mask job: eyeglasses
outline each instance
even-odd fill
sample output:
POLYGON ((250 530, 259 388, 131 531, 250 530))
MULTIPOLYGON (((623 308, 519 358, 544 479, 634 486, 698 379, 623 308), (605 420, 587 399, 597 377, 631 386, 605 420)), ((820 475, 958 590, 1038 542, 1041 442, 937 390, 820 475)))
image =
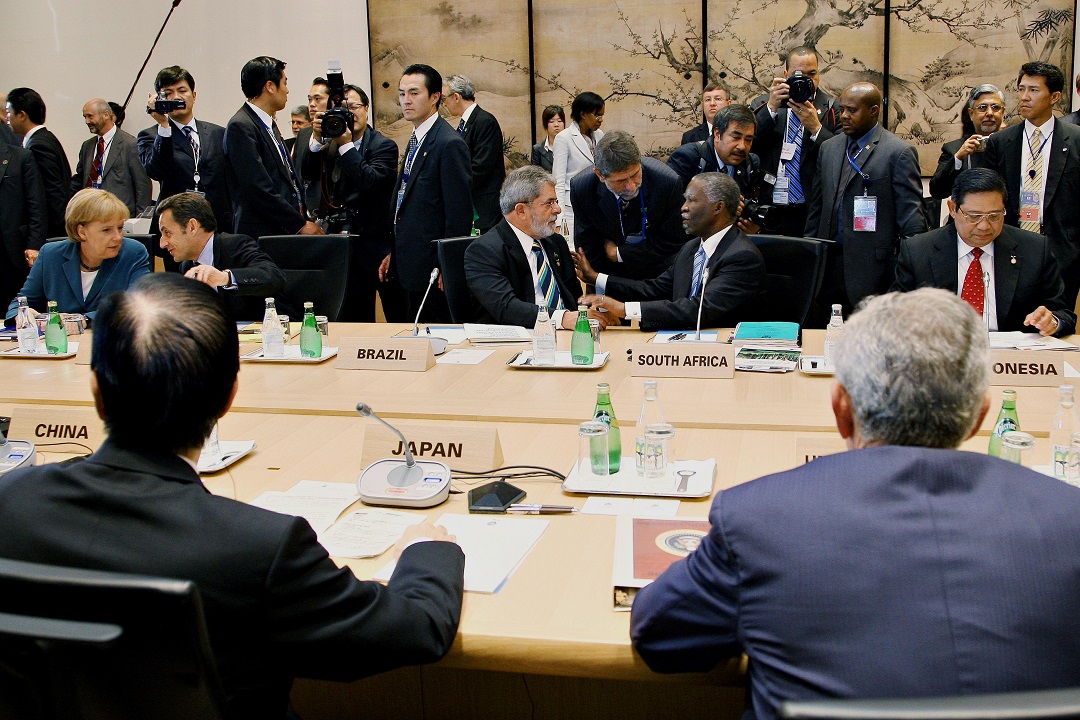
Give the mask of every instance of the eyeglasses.
POLYGON ((996 113, 1002 111, 1004 108, 1004 106, 999 104, 987 104, 979 104, 973 108, 979 112, 984 113, 988 110, 991 110, 996 113))
POLYGON ((532 205, 536 205, 552 209, 559 204, 558 203, 557 199, 551 199, 551 200, 542 202, 538 201, 533 201, 525 204, 532 205))
POLYGON ((366 105, 358 104, 350 104, 345 107, 351 112, 355 112, 363 108, 367 107, 366 105))
POLYGON ((998 211, 987 213, 969 213, 962 208, 958 208, 959 211, 967 221, 973 224, 978 224, 985 220, 993 224, 1003 222, 1006 214, 1005 210, 998 211))

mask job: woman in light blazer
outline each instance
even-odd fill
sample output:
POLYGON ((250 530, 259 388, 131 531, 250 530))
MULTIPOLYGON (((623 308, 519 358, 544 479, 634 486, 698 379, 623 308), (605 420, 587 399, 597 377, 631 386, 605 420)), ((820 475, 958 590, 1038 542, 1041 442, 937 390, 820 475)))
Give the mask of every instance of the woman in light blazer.
POLYGON ((32 311, 45 312, 48 300, 57 300, 59 313, 81 313, 92 320, 99 302, 112 292, 124 290, 139 277, 149 273, 148 254, 145 247, 137 241, 123 237, 123 225, 130 215, 126 204, 110 192, 98 189, 82 189, 69 202, 64 216, 69 240, 46 243, 42 248, 23 287, 7 309, 6 324, 12 325, 18 312, 18 296, 26 296, 32 311))
POLYGON ((573 210, 570 200, 570 180, 582 171, 593 168, 593 151, 597 142, 604 136, 601 127, 605 110, 604 99, 592 92, 583 92, 574 99, 571 108, 571 124, 556 136, 553 149, 552 172, 556 180, 557 200, 562 209, 561 217, 566 226, 565 238, 573 250, 573 210))

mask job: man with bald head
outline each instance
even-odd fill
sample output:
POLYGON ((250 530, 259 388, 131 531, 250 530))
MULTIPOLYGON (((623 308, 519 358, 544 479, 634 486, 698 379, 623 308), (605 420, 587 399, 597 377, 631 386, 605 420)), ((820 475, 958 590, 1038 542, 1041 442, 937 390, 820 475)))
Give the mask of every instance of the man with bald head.
POLYGON ((118 127, 112 110, 104 99, 94 97, 83 106, 83 118, 93 137, 85 142, 80 149, 78 167, 71 179, 71 192, 75 193, 84 188, 99 188, 113 193, 126 204, 133 218, 152 203, 152 189, 151 182, 139 160, 136 138, 118 127))
POLYGON ((841 304, 846 314, 865 297, 885 292, 893 281, 896 253, 900 239, 925 232, 926 222, 922 207, 921 174, 916 149, 879 125, 882 103, 881 90, 869 83, 855 83, 845 90, 838 103, 842 134, 826 140, 820 147, 817 174, 812 185, 805 235, 833 241, 828 250, 825 275, 812 316, 812 324, 824 326, 832 304, 841 304))

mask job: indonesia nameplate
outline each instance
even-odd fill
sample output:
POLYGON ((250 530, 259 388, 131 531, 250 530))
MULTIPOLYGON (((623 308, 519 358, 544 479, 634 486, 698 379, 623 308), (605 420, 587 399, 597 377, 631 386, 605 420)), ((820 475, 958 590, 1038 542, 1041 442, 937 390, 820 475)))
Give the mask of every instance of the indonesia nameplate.
POLYGON ((1004 350, 991 352, 991 385, 1022 386, 1060 386, 1064 381, 1064 354, 1056 351, 1039 351, 1004 350))

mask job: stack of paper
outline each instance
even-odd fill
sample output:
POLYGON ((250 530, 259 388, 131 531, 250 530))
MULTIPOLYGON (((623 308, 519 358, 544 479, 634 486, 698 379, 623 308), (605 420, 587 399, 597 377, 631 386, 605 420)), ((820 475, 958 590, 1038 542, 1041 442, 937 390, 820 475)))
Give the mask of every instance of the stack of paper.
POLYGON ((330 555, 338 557, 374 557, 380 555, 391 547, 402 535, 407 528, 420 523, 426 519, 424 515, 374 508, 365 508, 347 515, 327 530, 319 535, 319 540, 330 555))
POLYGON ((269 491, 263 493, 252 501, 252 505, 276 512, 301 517, 307 520, 316 533, 321 533, 337 520, 338 516, 359 498, 354 483, 330 483, 314 481, 301 481, 285 492, 269 491))
POLYGON ((741 322, 736 327, 731 340, 732 344, 738 347, 749 345, 756 348, 777 349, 793 349, 798 348, 799 327, 798 323, 782 322, 741 322))
POLYGON ((744 345, 739 350, 735 359, 735 369, 742 371, 769 372, 780 373, 793 371, 797 365, 801 354, 801 349, 764 348, 754 345, 744 345))
POLYGON ((1057 338, 1030 333, 1016 331, 1014 332, 989 332, 989 339, 991 350, 1020 349, 1018 350, 1058 350, 1069 351, 1080 350, 1077 346, 1057 338))
MULTIPOLYGON (((455 536, 466 557, 464 589, 471 592, 496 593, 522 562, 542 535, 549 524, 547 520, 516 518, 506 518, 488 515, 465 515, 448 513, 441 516, 435 523, 446 528, 449 533, 455 536)), ((375 574, 375 580, 389 581, 397 562, 392 562, 375 574)))
POLYGON ((474 344, 512 344, 533 341, 531 332, 520 326, 485 324, 477 324, 465 323, 463 327, 469 341, 474 344))

